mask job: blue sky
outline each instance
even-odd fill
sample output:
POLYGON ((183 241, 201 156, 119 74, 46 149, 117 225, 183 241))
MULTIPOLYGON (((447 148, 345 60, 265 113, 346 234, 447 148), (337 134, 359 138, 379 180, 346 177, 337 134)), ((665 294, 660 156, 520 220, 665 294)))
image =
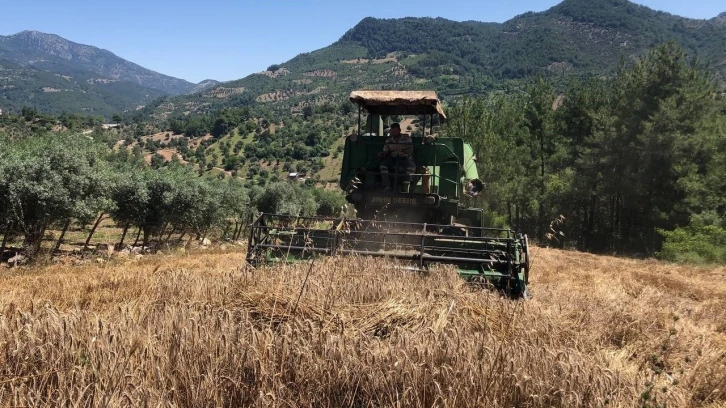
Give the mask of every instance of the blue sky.
MULTIPOLYGON (((121 57, 158 72, 196 82, 206 79, 233 80, 264 69, 271 64, 287 61, 299 53, 312 51, 331 44, 366 16, 383 18, 416 17, 442 17, 457 21, 472 20, 491 22, 502 22, 527 11, 543 11, 557 4, 559 0, 484 0, 350 1, 224 0, 191 1, 145 0, 108 1, 98 0, 0 0, 1 25, 0 35, 9 35, 25 30, 36 30, 59 35, 72 41, 106 49, 121 57)), ((638 0, 634 2, 654 9, 693 18, 711 18, 726 10, 726 3, 722 0, 638 0)))

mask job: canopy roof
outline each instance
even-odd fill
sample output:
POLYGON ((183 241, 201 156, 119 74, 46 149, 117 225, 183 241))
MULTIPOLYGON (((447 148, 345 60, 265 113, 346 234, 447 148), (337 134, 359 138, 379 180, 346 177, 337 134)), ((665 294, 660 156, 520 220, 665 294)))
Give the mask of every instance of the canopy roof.
POLYGON ((390 91, 368 90, 360 90, 351 92, 350 97, 350 101, 362 107, 372 114, 387 115, 407 115, 438 114, 441 120, 447 119, 435 91, 390 91))

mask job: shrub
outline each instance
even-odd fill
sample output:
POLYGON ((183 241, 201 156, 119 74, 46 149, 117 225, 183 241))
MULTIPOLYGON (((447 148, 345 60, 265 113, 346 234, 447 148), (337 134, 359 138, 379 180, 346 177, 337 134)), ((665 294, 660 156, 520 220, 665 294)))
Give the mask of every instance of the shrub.
POLYGON ((303 189, 294 183, 285 181, 269 183, 262 193, 254 199, 255 205, 259 211, 267 213, 307 216, 315 215, 318 205, 312 193, 308 190, 303 189))
POLYGON ((658 230, 665 240, 661 251, 657 253, 658 257, 669 261, 699 264, 716 263, 726 263, 726 229, 715 225, 708 225, 694 226, 692 225, 685 228, 678 228, 672 231, 658 230))
POLYGON ((321 189, 313 189, 312 192, 318 204, 317 214, 323 216, 328 216, 335 217, 339 216, 346 203, 345 199, 341 194, 334 192, 321 189))

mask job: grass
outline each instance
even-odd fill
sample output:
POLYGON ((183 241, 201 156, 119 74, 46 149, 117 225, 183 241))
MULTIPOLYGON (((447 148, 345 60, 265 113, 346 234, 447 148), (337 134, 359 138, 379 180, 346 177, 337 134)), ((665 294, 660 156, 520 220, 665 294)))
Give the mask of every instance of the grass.
POLYGON ((403 271, 384 260, 352 258, 318 260, 312 267, 307 264, 247 269, 242 251, 210 250, 190 254, 124 258, 100 265, 0 269, 0 406, 286 406, 599 407, 724 407, 726 396, 726 268, 700 268, 536 248, 533 252, 532 301, 513 301, 465 286, 451 269, 441 268, 424 277, 403 271))

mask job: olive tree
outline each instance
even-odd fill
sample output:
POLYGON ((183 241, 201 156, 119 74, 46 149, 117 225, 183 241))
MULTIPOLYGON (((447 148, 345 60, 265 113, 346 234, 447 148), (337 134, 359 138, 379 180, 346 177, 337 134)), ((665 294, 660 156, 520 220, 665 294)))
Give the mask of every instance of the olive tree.
POLYGON ((293 182, 285 181, 270 183, 260 195, 256 197, 255 204, 256 208, 261 212, 299 216, 312 216, 316 214, 318 204, 310 191, 302 188, 293 182))
POLYGON ((82 136, 69 134, 55 134, 51 136, 33 136, 17 142, 4 155, 2 172, 4 181, 0 189, 2 196, 5 217, 24 237, 24 247, 31 257, 37 252, 47 228, 55 223, 63 223, 67 226, 70 219, 89 220, 93 219, 99 210, 108 206, 109 174, 106 163, 102 158, 101 151, 102 147, 82 136))

